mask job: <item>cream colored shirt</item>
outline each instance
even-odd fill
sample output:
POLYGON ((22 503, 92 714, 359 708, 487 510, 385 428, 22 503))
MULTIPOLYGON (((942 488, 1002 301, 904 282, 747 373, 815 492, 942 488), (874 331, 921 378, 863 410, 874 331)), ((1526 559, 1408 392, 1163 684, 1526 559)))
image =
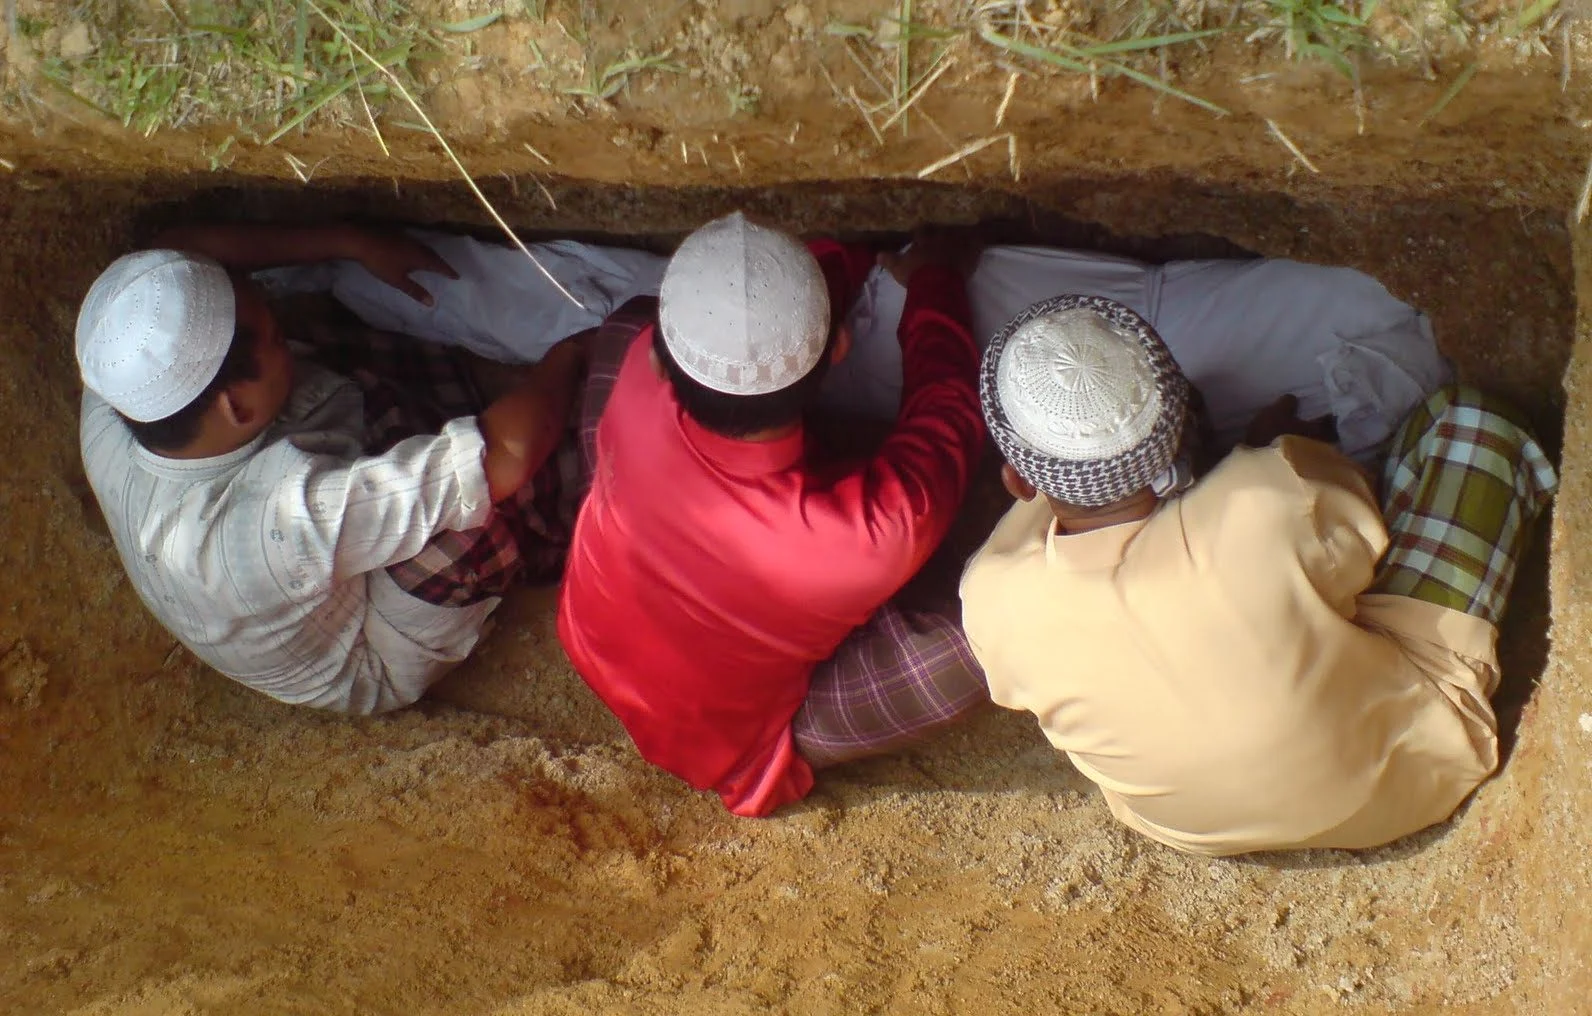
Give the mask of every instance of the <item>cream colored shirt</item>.
POLYGON ((1050 740, 1099 786, 1114 814, 1132 828, 1181 850, 1213 855, 1302 847, 1361 848, 1385 843, 1445 819, 1497 765, 1496 721, 1488 700, 1497 680, 1494 626, 1479 618, 1404 597, 1365 594, 1388 537, 1364 473, 1327 445, 1287 437, 1269 449, 1236 451, 1189 493, 1161 505, 1147 520, 1076 535, 1057 535, 1044 500, 1015 505, 967 567, 962 584, 965 627, 998 704, 1035 713, 1050 740))

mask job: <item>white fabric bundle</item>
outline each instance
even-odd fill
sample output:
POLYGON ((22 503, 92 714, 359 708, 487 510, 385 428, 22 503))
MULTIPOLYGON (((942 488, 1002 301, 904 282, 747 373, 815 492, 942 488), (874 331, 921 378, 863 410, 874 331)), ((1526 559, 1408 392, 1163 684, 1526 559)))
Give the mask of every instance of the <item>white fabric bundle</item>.
MULTIPOLYGON (((1426 315, 1392 297, 1379 282, 1356 270, 1275 259, 1181 261, 1158 267, 1104 255, 1036 247, 991 247, 968 282, 974 329, 981 350, 1004 324, 1036 301, 1063 294, 1099 295, 1124 304, 1144 317, 1162 338, 1193 385, 1202 392, 1220 441, 1235 444, 1256 412, 1286 392, 1299 396, 1301 416, 1336 415, 1343 450, 1367 461, 1425 395, 1452 379, 1452 367, 1438 350, 1426 315)), ((852 354, 832 370, 825 394, 832 408, 892 417, 899 404, 901 377, 898 325, 906 292, 886 272, 874 271, 849 319, 853 332, 852 354)))
MULTIPOLYGON (((1453 378, 1451 366, 1438 350, 1427 318, 1360 271, 1277 259, 1180 261, 1157 267, 1109 255, 1039 247, 1003 246, 988 249, 968 284, 975 336, 981 350, 1006 322, 1042 298, 1080 293, 1118 301, 1143 316, 1160 335, 1193 385, 1202 392, 1220 441, 1235 443, 1256 412, 1286 392, 1299 396, 1301 416, 1336 415, 1343 450, 1367 462, 1407 414, 1429 393, 1453 378)), ((484 356, 510 362, 537 361, 556 341, 596 324, 632 296, 658 293, 668 259, 646 252, 562 240, 530 245, 543 264, 586 305, 582 310, 565 299, 517 249, 447 234, 416 232, 460 273, 458 282, 422 273, 419 277, 437 300, 429 309, 377 281, 356 263, 344 262, 264 273, 267 283, 291 291, 327 289, 372 326, 465 347, 484 356)), ((906 292, 888 273, 876 268, 848 316, 853 333, 852 353, 828 373, 824 399, 831 408, 878 417, 894 417, 900 401, 901 361, 897 330, 906 292)))
POLYGON ((633 296, 658 294, 667 259, 648 252, 562 240, 527 245, 540 263, 585 306, 580 308, 563 296, 519 249, 463 236, 417 230, 410 233, 434 249, 459 275, 458 281, 422 271, 414 277, 434 296, 434 306, 426 307, 378 280, 357 263, 345 261, 259 273, 260 281, 278 292, 328 291, 370 326, 464 348, 490 359, 513 363, 538 361, 557 341, 596 325, 633 296))

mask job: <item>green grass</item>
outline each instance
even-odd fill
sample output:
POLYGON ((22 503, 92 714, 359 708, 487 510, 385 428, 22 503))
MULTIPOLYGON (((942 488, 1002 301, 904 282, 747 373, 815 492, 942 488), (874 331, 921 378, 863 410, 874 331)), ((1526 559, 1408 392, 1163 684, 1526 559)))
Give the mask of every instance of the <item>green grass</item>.
POLYGON ((1290 59, 1321 60, 1351 78, 1356 77, 1355 56, 1375 49, 1369 20, 1377 5, 1377 0, 1263 0, 1261 22, 1249 36, 1252 40, 1274 35, 1281 36, 1290 59))
MULTIPOLYGON (((623 42, 603 55, 589 33, 603 16, 597 0, 490 0, 443 5, 431 0, 66 0, 32 4, 16 18, 19 41, 39 48, 44 79, 73 100, 144 133, 199 124, 227 124, 238 137, 270 144, 311 123, 367 129, 396 101, 392 80, 354 52, 353 39, 413 93, 424 95, 421 68, 452 72, 479 66, 472 37, 507 19, 559 27, 583 50, 584 64, 549 67, 533 35, 528 44, 538 69, 567 76, 543 85, 592 102, 621 96, 638 75, 678 73, 685 69, 671 53, 623 42), (88 23, 96 48, 87 56, 67 60, 51 49, 66 25, 88 23), (446 18, 427 17, 440 6, 454 12, 446 18)), ((1092 84, 1113 77, 1219 114, 1223 108, 1176 82, 1179 59, 1222 43, 1251 43, 1301 62, 1330 66, 1358 84, 1360 67, 1368 61, 1420 60, 1438 80, 1430 120, 1469 82, 1479 39, 1509 40, 1521 50, 1545 53, 1568 15, 1562 0, 1513 0, 1479 20, 1470 0, 986 0, 877 0, 867 24, 830 23, 828 52, 861 69, 862 113, 876 130, 922 125, 944 134, 917 100, 940 86, 938 74, 953 60, 962 69, 995 63, 1008 69, 1087 76, 1092 84)), ((735 78, 711 83, 725 95, 725 116, 757 115, 760 81, 735 78)))
POLYGON ((994 47, 1019 56, 1044 62, 1063 70, 1085 75, 1122 76, 1160 93, 1203 108, 1220 115, 1228 112, 1223 107, 1178 88, 1165 81, 1118 60, 1118 56, 1159 50, 1222 34, 1220 29, 1179 33, 1174 35, 1118 40, 1113 42, 1075 45, 1060 38, 1051 38, 1046 45, 1029 44, 1002 34, 987 26, 980 30, 980 38, 994 47))
POLYGON ((728 116, 732 119, 741 115, 755 116, 760 108, 761 93, 759 87, 739 82, 728 87, 726 93, 728 116))
POLYGON ((102 0, 69 11, 92 24, 97 45, 94 53, 74 61, 47 55, 43 68, 47 80, 77 100, 143 133, 204 122, 224 121, 262 142, 270 144, 318 116, 352 125, 365 120, 365 104, 378 114, 390 98, 390 83, 366 61, 357 58, 347 39, 354 39, 413 88, 419 62, 444 56, 452 39, 482 29, 499 19, 496 13, 452 23, 428 22, 402 0, 317 0, 317 4, 347 35, 339 35, 303 0, 201 0, 152 8, 102 0))
POLYGON ((643 55, 631 53, 611 62, 588 61, 588 79, 579 85, 565 89, 566 94, 594 100, 608 100, 615 96, 627 86, 632 76, 643 72, 680 73, 685 69, 670 59, 672 54, 668 51, 659 54, 643 55))

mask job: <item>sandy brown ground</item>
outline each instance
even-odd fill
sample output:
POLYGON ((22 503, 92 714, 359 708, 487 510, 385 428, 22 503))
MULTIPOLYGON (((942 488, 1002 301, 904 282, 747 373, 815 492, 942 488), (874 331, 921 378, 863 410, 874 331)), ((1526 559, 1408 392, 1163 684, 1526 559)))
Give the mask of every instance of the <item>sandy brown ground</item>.
MULTIPOLYGON (((827 774, 810 801, 768 821, 743 821, 643 764, 558 650, 545 592, 511 601, 487 647, 420 707, 384 719, 350 720, 277 706, 203 669, 146 616, 123 577, 78 465, 71 329, 77 301, 100 267, 154 225, 179 217, 368 215, 479 226, 484 217, 421 139, 406 138, 388 161, 369 138, 327 131, 291 140, 315 186, 298 185, 276 150, 237 146, 230 171, 207 172, 214 132, 133 139, 79 116, 79 122, 0 123, 0 224, 0 576, 0 996, 5 1013, 1102 1013, 1358 1012, 1567 1013, 1586 1011, 1592 871, 1584 850, 1592 719, 1592 563, 1584 562, 1589 335, 1569 375, 1564 496, 1555 522, 1553 655, 1539 561, 1507 626, 1502 716, 1520 741, 1504 770, 1452 824, 1384 850, 1214 862, 1183 857, 1117 829, 1091 788, 1048 748, 1029 718, 992 711, 931 747, 827 774)), ((920 220, 999 220, 1020 234, 1165 258, 1237 249, 1357 265, 1426 309, 1465 373, 1516 396, 1549 428, 1567 415, 1559 379, 1572 355, 1577 287, 1592 294, 1582 238, 1563 226, 1584 166, 1580 91, 1558 92, 1558 62, 1505 63, 1478 76, 1436 125, 1414 126, 1436 86, 1402 71, 1368 73, 1365 134, 1340 82, 1239 52, 1189 75, 1237 111, 1222 122, 1118 88, 1098 107, 1073 82, 1023 88, 1010 116, 1026 148, 1023 181, 996 155, 937 185, 902 180, 946 150, 932 135, 875 146, 863 126, 799 73, 766 75, 761 112, 726 123, 680 82, 583 115, 513 93, 513 74, 438 98, 491 196, 528 230, 670 239, 714 213, 742 205, 801 230, 898 231, 920 220), (1323 171, 1310 175, 1267 133, 1262 116, 1277 117, 1323 171), (519 148, 533 136, 556 173, 519 148), (1242 87, 1237 78, 1259 70, 1280 76, 1242 87)), ((1003 72, 978 68, 924 105, 959 140, 986 131, 1003 72)), ((824 42, 813 34, 760 32, 776 15, 755 6, 736 40, 756 68, 824 42)), ((941 567, 978 535, 970 526, 941 567)))

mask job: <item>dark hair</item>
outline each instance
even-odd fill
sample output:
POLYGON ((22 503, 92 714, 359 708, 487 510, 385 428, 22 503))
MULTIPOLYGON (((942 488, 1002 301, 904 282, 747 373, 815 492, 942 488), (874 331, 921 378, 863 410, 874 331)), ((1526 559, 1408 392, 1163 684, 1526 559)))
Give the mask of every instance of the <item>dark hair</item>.
POLYGON ((660 327, 654 327, 653 347, 666 373, 678 402, 691 418, 708 430, 730 438, 740 438, 785 426, 798 421, 817 398, 830 364, 835 336, 832 332, 822 357, 807 374, 793 384, 777 391, 759 395, 735 395, 711 389, 685 374, 668 350, 660 327))
POLYGON ((188 445, 197 437, 203 416, 212 407, 223 390, 235 383, 257 379, 261 373, 257 352, 258 336, 252 328, 239 324, 235 329, 233 340, 215 376, 202 392, 185 407, 160 420, 141 422, 122 417, 138 443, 152 452, 177 451, 188 445))

